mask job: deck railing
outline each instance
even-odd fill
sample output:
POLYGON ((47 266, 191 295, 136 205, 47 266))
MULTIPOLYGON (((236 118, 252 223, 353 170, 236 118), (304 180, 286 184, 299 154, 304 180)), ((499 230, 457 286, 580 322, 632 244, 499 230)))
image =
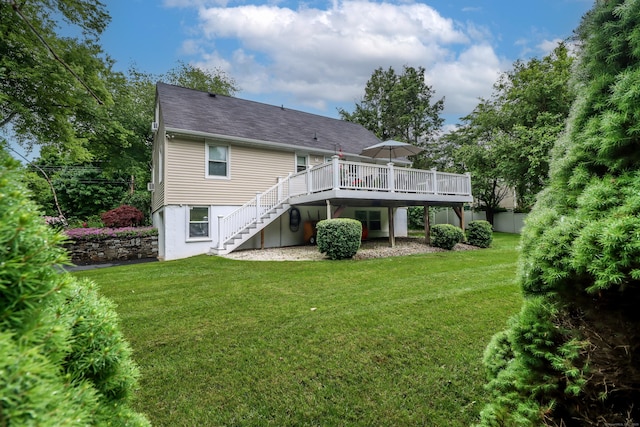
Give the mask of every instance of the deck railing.
POLYGON ((331 161, 291 176, 291 195, 305 194, 301 189, 306 189, 306 194, 334 189, 364 190, 390 192, 450 195, 471 195, 470 174, 456 174, 439 172, 434 170, 425 170, 395 167, 392 163, 386 165, 366 164, 355 162, 343 161, 335 158, 331 161))
POLYGON ((290 197, 322 192, 332 190, 354 190, 442 195, 471 196, 471 182, 469 174, 456 174, 439 172, 434 170, 425 170, 395 167, 392 162, 386 165, 368 164, 340 160, 336 155, 332 160, 295 174, 291 174, 277 183, 228 215, 218 217, 218 248, 223 249, 226 242, 264 216, 269 214, 288 201, 290 197))

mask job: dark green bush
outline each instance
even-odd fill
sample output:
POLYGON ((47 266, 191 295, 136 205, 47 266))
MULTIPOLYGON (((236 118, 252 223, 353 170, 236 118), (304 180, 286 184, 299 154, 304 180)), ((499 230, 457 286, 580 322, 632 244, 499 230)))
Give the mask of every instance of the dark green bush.
POLYGON ((471 245, 483 248, 487 248, 491 245, 493 238, 493 233, 491 224, 487 221, 481 220, 476 220, 470 222, 466 230, 466 235, 467 243, 471 245))
POLYGON ((119 330, 117 315, 110 301, 100 296, 92 283, 79 281, 69 274, 60 272, 59 266, 68 262, 67 254, 60 245, 65 240, 64 236, 47 226, 35 204, 27 198, 16 170, 18 165, 0 148, 0 403, 0 424, 10 426, 84 426, 88 425, 145 426, 149 424, 145 417, 131 409, 130 400, 137 383, 137 368, 132 359, 130 347, 119 330))
POLYGON ((317 225, 317 238, 318 248, 321 253, 325 253, 331 259, 335 260, 352 258, 357 252, 360 246, 362 233, 362 226, 361 222, 354 219, 342 218, 319 221, 317 225))
POLYGON ((450 224, 438 224, 431 227, 431 245, 437 247, 448 250, 453 249, 457 243, 464 241, 464 232, 459 228, 450 224))

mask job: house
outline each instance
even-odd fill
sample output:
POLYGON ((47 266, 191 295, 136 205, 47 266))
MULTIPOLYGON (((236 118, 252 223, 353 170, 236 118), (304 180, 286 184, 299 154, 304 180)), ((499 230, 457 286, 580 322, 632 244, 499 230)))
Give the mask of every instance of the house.
POLYGON ((415 205, 441 205, 459 207, 472 200, 469 176, 410 169, 407 159, 373 159, 359 155, 364 148, 380 142, 374 134, 357 124, 256 102, 159 83, 156 89, 155 119, 152 125, 154 131, 151 192, 153 223, 159 230, 159 259, 170 260, 206 253, 222 254, 241 249, 287 246, 308 243, 311 238, 309 231, 317 220, 338 216, 356 218, 362 221, 370 237, 389 237, 392 245, 395 236, 407 236, 406 206, 415 205))

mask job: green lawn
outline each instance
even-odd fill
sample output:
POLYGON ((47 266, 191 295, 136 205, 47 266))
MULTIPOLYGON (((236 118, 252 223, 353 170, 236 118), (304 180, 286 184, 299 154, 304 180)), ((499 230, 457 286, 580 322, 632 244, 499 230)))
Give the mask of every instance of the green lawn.
POLYGON ((491 336, 505 327, 505 321, 519 310, 522 299, 514 281, 519 236, 496 233, 493 248, 475 251, 439 253, 371 260, 274 262, 238 261, 204 255, 184 260, 117 267, 73 273, 100 283, 102 293, 116 302, 124 330, 142 371, 141 386, 136 402, 137 409, 144 411, 156 426, 312 426, 399 426, 403 425, 458 426, 473 424, 485 400, 482 354, 491 336))

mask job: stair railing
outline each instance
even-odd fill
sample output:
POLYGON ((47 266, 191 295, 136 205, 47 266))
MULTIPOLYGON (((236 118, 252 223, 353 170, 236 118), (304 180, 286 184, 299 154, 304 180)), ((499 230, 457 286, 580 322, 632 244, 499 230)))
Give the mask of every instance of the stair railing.
POLYGON ((279 178, 277 183, 262 193, 257 192, 256 196, 226 216, 218 215, 218 250, 223 250, 226 243, 236 235, 258 221, 261 218, 274 211, 290 198, 289 186, 290 179, 300 174, 294 175, 290 175, 283 179, 279 178))

